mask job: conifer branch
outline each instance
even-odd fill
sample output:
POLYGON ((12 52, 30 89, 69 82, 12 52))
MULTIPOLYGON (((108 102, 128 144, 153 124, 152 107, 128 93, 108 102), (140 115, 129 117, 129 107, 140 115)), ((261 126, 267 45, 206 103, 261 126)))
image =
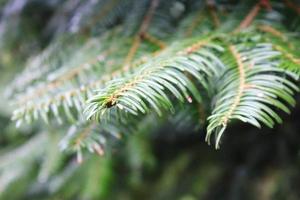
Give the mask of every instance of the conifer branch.
POLYGON ((84 71, 89 71, 92 67, 94 65, 104 61, 106 57, 106 53, 101 53, 95 58, 91 59, 91 60, 72 69, 66 71, 58 76, 54 79, 48 82, 45 86, 41 86, 32 91, 30 91, 30 94, 21 97, 17 104, 21 105, 38 97, 40 98, 42 96, 46 94, 50 91, 55 89, 61 87, 63 83, 67 82, 74 78, 84 71))
POLYGON ((298 66, 299 70, 300 68, 300 59, 295 57, 294 55, 286 51, 285 49, 278 45, 273 45, 275 49, 282 53, 285 58, 286 58, 298 66))
POLYGON ((230 51, 237 63, 238 70, 239 76, 239 84, 236 96, 235 95, 234 100, 228 111, 224 116, 221 123, 222 123, 224 127, 226 127, 229 119, 230 119, 233 113, 239 104, 240 104, 241 98, 244 92, 246 84, 245 70, 246 70, 244 65, 242 61, 241 55, 237 52, 236 48, 232 45, 230 45, 229 48, 230 51))
MULTIPOLYGON (((289 113, 289 106, 296 104, 292 94, 300 88, 293 83, 300 73, 300 62, 297 56, 297 40, 291 40, 293 35, 288 33, 289 28, 267 18, 272 5, 266 0, 259 0, 251 10, 248 3, 243 6, 221 5, 216 1, 208 1, 193 18, 186 15, 190 7, 183 7, 197 5, 186 0, 172 7, 172 13, 166 16, 164 12, 169 11, 173 2, 162 3, 158 0, 145 1, 135 5, 134 9, 139 10, 137 18, 135 13, 128 18, 128 13, 120 13, 119 6, 130 7, 127 1, 104 1, 99 14, 83 28, 91 29, 116 14, 125 18, 112 25, 126 24, 122 28, 128 29, 129 33, 134 32, 137 24, 131 22, 135 16, 140 24, 134 36, 123 36, 123 29, 117 34, 112 34, 110 25, 100 28, 107 28, 107 40, 101 37, 101 47, 100 62, 95 57, 99 49, 92 47, 89 52, 80 51, 84 56, 76 59, 77 52, 82 43, 72 46, 69 53, 56 56, 56 50, 50 51, 49 55, 40 56, 42 60, 40 64, 54 63, 53 67, 46 66, 44 70, 32 79, 24 80, 31 88, 22 87, 15 89, 19 104, 14 113, 13 118, 19 125, 24 122, 31 122, 39 117, 50 122, 55 118, 63 125, 66 119, 77 126, 77 132, 70 138, 65 139, 77 147, 78 159, 82 161, 82 147, 88 147, 97 153, 102 154, 104 146, 95 146, 93 142, 98 141, 93 138, 110 132, 102 127, 110 123, 114 124, 109 129, 119 129, 121 123, 137 122, 138 117, 146 117, 140 114, 154 113, 161 115, 166 111, 175 112, 176 104, 188 103, 200 116, 208 116, 210 111, 212 112, 208 119, 207 135, 206 139, 209 143, 211 135, 216 135, 216 148, 218 148, 221 140, 222 134, 232 121, 240 120, 260 128, 263 124, 272 128, 276 122, 281 122, 279 115, 275 112, 277 108, 289 113), (228 32, 235 28, 234 22, 224 23, 217 32, 213 27, 217 28, 221 24, 217 8, 228 8, 228 20, 246 10, 250 10, 233 33, 228 32), (196 28, 208 37, 202 38, 191 37, 186 40, 184 36, 191 36, 196 28), (101 129, 97 126, 97 122, 85 122, 86 118, 101 122, 101 129), (203 8, 207 8, 208 18, 203 18, 203 8), (169 39, 167 43, 158 39, 165 37, 169 39), (50 77, 47 81, 42 80, 43 75, 50 77), (205 102, 213 102, 210 109, 205 102), (101 134, 95 134, 98 128, 102 130, 101 134), (243 9, 236 12, 229 13, 238 8, 243 9), (128 41, 132 41, 131 47, 127 47, 128 41), (181 19, 186 17, 185 22, 181 24, 181 19), (264 24, 258 23, 258 16, 264 24), (129 28, 131 23, 135 25, 133 29, 129 28), (268 12, 261 12, 265 7, 268 12), (151 23, 151 34, 148 32, 151 23), (111 46, 114 52, 109 52, 111 46), (162 26, 169 31, 162 30, 162 26), (133 120, 132 115, 137 116, 133 120)), ((53 49, 63 49, 69 46, 68 42, 64 41, 53 49)), ((26 73, 37 69, 37 65, 27 69, 26 73)), ((274 5, 274 10, 278 8, 274 5)))
POLYGON ((229 45, 229 51, 232 56, 232 61, 227 64, 233 66, 225 73, 221 79, 218 95, 215 97, 217 98, 212 115, 208 117, 209 122, 206 139, 209 143, 210 138, 213 133, 216 135, 216 140, 215 147, 219 148, 221 137, 231 119, 237 119, 251 124, 259 128, 260 128, 263 123, 269 127, 274 127, 274 121, 280 123, 281 121, 280 117, 273 111, 271 107, 274 106, 279 108, 285 112, 289 113, 289 109, 285 104, 294 106, 295 102, 292 96, 293 91, 297 91, 300 89, 294 83, 281 77, 283 74, 292 78, 295 78, 290 73, 280 68, 279 63, 272 61, 280 54, 272 49, 272 45, 262 44, 250 49, 241 45, 237 46, 229 45))
POLYGON ((129 112, 136 115, 138 110, 143 113, 149 110, 147 103, 154 108, 158 115, 162 115, 159 107, 164 107, 172 110, 172 105, 164 90, 167 89, 176 97, 183 102, 182 94, 190 103, 193 100, 187 92, 188 89, 199 102, 201 98, 195 87, 186 77, 183 71, 189 72, 205 86, 204 78, 201 73, 207 74, 211 74, 210 69, 206 67, 202 66, 203 62, 207 64, 206 57, 198 58, 195 53, 201 54, 200 48, 205 46, 208 42, 208 40, 201 40, 179 52, 175 53, 175 57, 162 61, 158 59, 145 65, 141 70, 131 76, 130 79, 122 79, 113 81, 112 86, 99 91, 94 97, 88 100, 89 104, 85 111, 88 119, 92 118, 101 119, 101 116, 109 109, 116 106, 129 112), (184 65, 185 61, 181 55, 193 55, 188 65, 184 65), (202 60, 198 67, 195 62, 197 59, 202 60))

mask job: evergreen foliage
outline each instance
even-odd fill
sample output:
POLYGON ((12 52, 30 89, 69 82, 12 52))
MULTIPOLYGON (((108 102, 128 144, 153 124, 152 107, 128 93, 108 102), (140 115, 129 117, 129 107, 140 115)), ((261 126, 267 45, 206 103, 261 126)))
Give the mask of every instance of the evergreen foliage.
MULTIPOLYGON (((112 130, 119 129, 123 122, 143 118, 149 112, 156 112, 158 116, 170 111, 174 114, 174 104, 180 103, 184 105, 192 102, 195 107, 206 102, 211 102, 208 112, 207 138, 208 142, 213 133, 216 137, 215 145, 219 146, 222 134, 230 121, 234 118, 258 127, 262 124, 273 127, 275 122, 282 122, 275 108, 277 108, 289 113, 289 106, 296 105, 292 95, 299 89, 296 84, 299 74, 299 61, 297 57, 297 47, 289 47, 289 41, 298 36, 289 36, 281 30, 277 30, 276 26, 280 27, 283 16, 276 11, 283 5, 276 3, 272 5, 267 1, 262 1, 256 4, 242 3, 236 6, 230 3, 216 4, 211 2, 199 4, 198 2, 160 2, 155 0, 130 3, 125 1, 121 3, 101 2, 103 11, 95 18, 98 22, 89 28, 95 29, 110 25, 105 33, 95 38, 78 40, 76 34, 66 32, 63 37, 59 36, 42 54, 33 59, 11 85, 9 90, 16 102, 13 118, 19 127, 23 122, 30 123, 41 118, 47 123, 52 123, 54 118, 61 124, 65 124, 65 117, 70 124, 86 124, 85 120, 98 121, 102 127, 109 123, 114 123, 112 130), (249 9, 253 7, 245 18, 237 27, 232 18, 249 9), (125 14, 120 10, 124 3, 124 8, 131 6, 131 13, 125 14), (187 10, 196 7, 199 11, 195 11, 195 17, 184 16, 193 12, 187 10), (174 25, 174 20, 179 21, 180 17, 183 25, 174 25), (123 18, 121 23, 112 23, 117 18, 123 18), (128 118, 128 114, 138 115, 136 119, 128 118), (175 30, 169 33, 168 26, 175 30), (194 25, 185 28, 186 24, 194 25), (41 71, 35 68, 42 66, 41 71), (197 18, 201 14, 202 21, 197 18), (67 45, 67 49, 59 50, 67 45), (158 28, 165 24, 164 29, 158 28), (132 36, 125 34, 130 31, 132 36), (204 16, 207 11, 210 15, 204 16)), ((85 23, 83 29, 86 29, 89 23, 85 23)))
MULTIPOLYGON (((72 186, 71 174, 85 175, 82 171, 78 171, 73 159, 61 170, 65 157, 64 153, 46 150, 58 145, 62 151, 76 153, 76 161, 85 166, 92 166, 97 172, 95 181, 108 182, 112 178, 111 174, 112 158, 117 148, 128 135, 128 141, 139 140, 141 132, 151 133, 154 129, 171 121, 174 127, 191 127, 198 133, 205 133, 207 142, 219 147, 227 127, 238 121, 250 124, 259 128, 265 126, 273 128, 276 123, 282 123, 281 115, 292 112, 296 104, 295 95, 299 90, 300 62, 300 26, 299 7, 291 1, 213 1, 183 0, 131 0, 65 1, 61 3, 54 1, 36 2, 53 10, 43 28, 38 28, 32 35, 40 35, 34 46, 30 37, 25 35, 10 35, 14 28, 22 24, 30 1, 23 0, 24 6, 18 10, 14 10, 13 1, 9 1, 1 11, 3 17, 0 26, 1 47, 3 64, 7 60, 14 60, 5 56, 10 49, 15 49, 17 44, 26 48, 17 50, 24 57, 30 57, 23 68, 6 88, 5 93, 13 108, 12 118, 20 129, 31 127, 39 131, 24 144, 13 151, 30 155, 31 159, 25 160, 32 165, 35 159, 42 159, 42 153, 47 154, 38 177, 46 185, 34 188, 38 191, 54 194, 62 189, 65 182, 70 182, 69 187, 76 191, 76 186, 72 186), (93 159, 87 152, 95 153, 108 158, 101 160, 93 159), (53 134, 58 128, 62 134, 53 134), (104 170, 107 177, 100 176, 104 170)), ((0 169, 9 171, 9 166, 16 164, 25 158, 16 156, 12 162, 10 153, 1 156, 0 169)), ((106 197, 105 190, 99 191, 91 186, 88 190, 82 193, 82 199, 91 199, 95 196, 106 197)), ((14 175, 16 179, 24 171, 31 171, 20 166, 14 175)), ((151 165, 138 160, 137 165, 151 165)), ((70 191, 67 197, 71 198, 74 192, 70 191)), ((88 184, 93 185, 93 180, 86 180, 88 184)))

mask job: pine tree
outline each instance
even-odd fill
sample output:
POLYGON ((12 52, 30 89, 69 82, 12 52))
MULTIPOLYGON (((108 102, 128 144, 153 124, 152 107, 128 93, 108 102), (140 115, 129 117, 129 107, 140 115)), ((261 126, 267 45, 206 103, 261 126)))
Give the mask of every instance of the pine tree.
MULTIPOLYGON (((294 112, 293 108, 296 104, 295 96, 299 90, 300 60, 300 6, 291 0, 277 1, 262 0, 253 1, 143 0, 133 0, 63 1, 24 1, 6 1, 2 10, 1 33, 1 65, 25 65, 22 69, 16 67, 15 78, 6 86, 5 94, 13 108, 12 118, 18 130, 31 133, 30 138, 21 138, 16 144, 24 143, 12 149, 6 148, 1 157, 1 180, 8 180, 7 184, 0 182, 0 190, 4 198, 83 199, 108 198, 119 199, 129 194, 113 194, 114 170, 118 161, 128 157, 132 170, 141 171, 132 176, 131 184, 138 184, 139 176, 142 176, 141 168, 145 167, 150 169, 155 163, 150 151, 150 137, 160 128, 168 124, 175 130, 193 130, 194 134, 204 135, 207 143, 222 151, 221 143, 225 135, 230 140, 231 136, 228 126, 242 122, 259 128, 266 127, 272 128, 278 123, 282 123, 284 114, 294 112), (82 179, 87 187, 82 187, 75 183, 82 179), (25 189, 20 188, 29 181, 31 186, 25 189), (15 194, 11 194, 10 188, 19 188, 15 194), (38 177, 38 181, 33 183, 32 177, 38 177), (36 19, 33 13, 38 13, 36 19)), ((185 168, 184 163, 188 163, 188 157, 182 156, 174 164, 179 171, 185 168)), ((154 199, 173 198, 169 197, 153 196, 154 199)), ((135 198, 140 199, 145 194, 137 194, 135 198)), ((212 169, 211 174, 217 173, 212 169)))

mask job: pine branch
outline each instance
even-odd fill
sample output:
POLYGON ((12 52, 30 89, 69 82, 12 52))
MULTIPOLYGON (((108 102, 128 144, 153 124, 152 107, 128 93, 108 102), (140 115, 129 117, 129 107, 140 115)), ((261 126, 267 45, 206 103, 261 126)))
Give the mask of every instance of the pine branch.
POLYGON ((219 148, 221 137, 231 119, 237 119, 251 124, 260 128, 262 123, 263 124, 269 127, 273 127, 276 120, 279 124, 281 121, 280 117, 273 111, 272 107, 277 107, 285 112, 289 113, 289 110, 285 104, 293 106, 296 103, 292 96, 293 91, 299 91, 298 87, 288 79, 282 78, 282 76, 288 76, 293 79, 289 72, 280 69, 278 61, 272 61, 280 54, 272 49, 272 45, 268 44, 261 44, 250 48, 243 45, 229 45, 229 52, 232 58, 227 65, 231 66, 228 72, 222 77, 218 93, 216 97, 217 99, 212 115, 208 117, 209 123, 207 130, 207 135, 206 140, 209 141, 212 134, 216 134, 216 148, 219 148))
POLYGON ((73 37, 60 37, 53 41, 49 47, 39 54, 29 59, 25 66, 24 70, 19 74, 15 78, 7 89, 7 93, 9 97, 13 96, 17 93, 25 91, 27 88, 31 87, 36 82, 44 79, 45 75, 46 77, 48 73, 50 73, 57 68, 57 63, 62 62, 63 58, 70 56, 70 54, 74 53, 74 49, 78 49, 78 46, 83 44, 77 40, 75 42, 73 37), (71 44, 67 47, 65 47, 66 44, 71 44), (65 51, 60 51, 63 47, 65 51))
MULTIPOLYGON (((172 129, 158 137, 176 137, 182 133, 203 131, 203 126, 207 125, 206 141, 214 143, 215 148, 219 148, 225 132, 234 122, 241 121, 259 128, 266 126, 272 128, 277 123, 281 123, 281 112, 290 113, 290 107, 295 105, 294 93, 299 90, 300 65, 299 42, 299 18, 292 10, 299 14, 295 1, 287 0, 280 2, 264 0, 252 1, 220 1, 172 0, 168 1, 150 0, 104 0, 83 2, 85 1, 68 1, 61 6, 52 1, 50 11, 43 20, 51 18, 49 25, 41 24, 43 36, 35 39, 33 44, 25 45, 16 41, 17 46, 9 57, 14 59, 19 57, 19 49, 27 51, 25 55, 32 55, 30 46, 39 46, 45 50, 28 61, 23 72, 19 73, 8 89, 10 94, 8 102, 15 101, 13 117, 18 126, 24 122, 31 123, 41 119, 50 124, 37 123, 33 125, 39 129, 50 129, 52 125, 56 134, 39 134, 30 138, 28 143, 8 153, 11 147, 6 148, 6 138, 4 149, 0 158, 0 185, 9 191, 15 191, 15 184, 10 189, 8 183, 20 182, 22 173, 29 177, 31 169, 37 170, 38 179, 25 195, 11 193, 11 199, 42 197, 49 194, 59 196, 59 192, 65 192, 69 198, 78 197, 86 199, 107 199, 108 197, 93 196, 93 192, 99 193, 99 181, 102 174, 107 175, 113 173, 101 170, 113 170, 111 162, 117 146, 130 134, 143 133, 136 136, 147 135, 166 125, 172 129), (76 159, 59 154, 59 150, 76 154, 78 163, 84 162, 82 167, 76 167, 76 159), (79 178, 88 186, 79 188, 73 185, 79 178), (60 7, 58 12, 52 7, 55 3, 60 7), (58 140, 61 136, 60 148, 56 148, 58 140), (104 157, 96 159, 97 154, 104 157), (43 40, 42 44, 37 41, 43 40)), ((134 170, 138 171, 147 157, 143 155, 140 141, 129 140, 130 153, 124 152, 134 170)), ((23 25, 23 13, 32 6, 25 6, 16 17, 21 23, 6 23, 13 26, 23 25)), ((0 34, 1 45, 10 42, 0 34)), ((31 5, 32 1, 23 1, 24 5, 31 5)), ((25 30, 19 37, 24 41, 25 30)))
MULTIPOLYGON (((274 110, 278 108, 288 112, 286 104, 291 105, 295 103, 292 95, 298 88, 293 84, 293 79, 298 77, 300 70, 297 55, 297 44, 286 31, 287 27, 275 28, 276 23, 268 20, 264 12, 259 12, 264 8, 272 7, 268 1, 260 0, 246 16, 235 31, 230 31, 236 26, 231 23, 221 25, 218 16, 221 16, 216 2, 208 3, 203 7, 208 7, 210 16, 204 17, 186 18, 185 24, 174 27, 174 33, 166 33, 167 39, 163 41, 157 38, 157 32, 152 33, 154 29, 162 26, 164 20, 162 16, 154 16, 155 11, 158 15, 165 11, 160 6, 158 0, 152 0, 148 9, 146 0, 134 8, 141 11, 138 13, 139 19, 144 16, 136 34, 132 37, 123 37, 122 31, 127 28, 128 22, 115 34, 111 31, 107 31, 107 37, 99 38, 100 49, 92 47, 86 52, 75 48, 64 56, 59 56, 55 61, 55 51, 44 57, 41 65, 49 62, 53 58, 56 67, 46 69, 42 74, 53 77, 49 80, 41 81, 41 75, 29 81, 30 88, 26 92, 17 93, 16 97, 20 103, 13 114, 13 118, 19 125, 25 121, 30 122, 40 117, 47 122, 55 118, 63 125, 65 118, 72 124, 76 124, 80 121, 84 121, 83 112, 87 118, 103 122, 116 122, 129 116, 150 113, 153 109, 159 116, 166 110, 173 112, 177 103, 193 102, 201 114, 205 113, 201 107, 206 107, 205 102, 215 102, 212 115, 208 118, 209 124, 208 129, 207 142, 213 133, 217 136, 216 147, 218 149, 222 134, 233 119, 238 119, 259 127, 264 124, 270 127, 281 120, 274 110), (211 34, 206 39, 191 38, 187 40, 182 39, 193 32, 200 30, 200 34, 211 34), (217 32, 209 33, 214 30, 214 25, 220 25, 217 32), (100 53, 101 57, 101 64, 95 57, 100 53), (80 54, 84 54, 83 59, 76 58, 80 54), (133 42, 130 50, 127 49, 129 43, 133 42), (187 24, 191 25, 188 30, 184 29, 187 24), (265 22, 256 25, 258 20, 265 22), (258 44, 265 41, 271 44, 258 44), (85 72, 85 78, 79 77, 85 72), (224 45, 228 51, 223 51, 224 45), (247 111, 251 113, 246 116, 247 111)), ((79 137, 74 146, 80 146, 89 138, 90 128, 85 129, 81 125, 79 137)), ((108 2, 107 12, 101 14, 104 18, 112 12, 120 12, 114 2, 120 1, 108 2)), ((248 4, 244 9, 249 10, 248 4)), ((169 18, 172 20, 180 18, 169 18)))
POLYGON ((286 33, 268 25, 260 25, 256 28, 261 31, 265 33, 270 34, 270 36, 266 37, 264 37, 264 40, 268 42, 273 44, 273 48, 278 51, 281 52, 282 56, 282 65, 281 63, 282 68, 286 69, 299 75, 300 75, 300 59, 294 54, 299 50, 295 47, 298 46, 297 40, 296 40, 291 37, 286 37, 287 33, 286 33))
POLYGON ((188 47, 183 50, 177 52, 174 57, 166 60, 157 59, 144 65, 134 74, 129 76, 129 79, 122 79, 114 80, 108 84, 108 87, 101 90, 92 98, 88 100, 89 103, 85 111, 87 118, 101 119, 101 116, 104 115, 107 110, 115 106, 121 110, 125 110, 135 115, 136 115, 138 111, 145 113, 149 110, 149 104, 156 111, 158 115, 161 115, 162 113, 159 107, 163 107, 169 110, 173 110, 172 104, 167 96, 165 89, 169 90, 173 95, 181 101, 183 101, 183 95, 190 103, 192 99, 186 90, 189 90, 199 103, 201 101, 201 97, 194 85, 186 76, 183 72, 187 72, 194 76, 204 87, 207 87, 204 74, 206 75, 218 74, 217 69, 213 65, 221 62, 216 58, 207 52, 208 49, 201 52, 201 48, 202 48, 208 45, 210 40, 206 39, 207 40, 201 40, 188 47), (186 58, 181 55, 191 55, 186 58))
MULTIPOLYGON (((31 91, 32 92, 26 95, 19 96, 19 108, 15 109, 12 119, 17 121, 17 126, 19 126, 25 121, 29 123, 40 116, 42 117, 44 121, 48 123, 48 117, 49 113, 53 114, 59 123, 64 123, 60 115, 61 111, 60 107, 63 107, 64 112, 68 117, 69 121, 74 121, 77 117, 74 116, 75 113, 71 111, 75 106, 76 112, 80 116, 82 112, 82 108, 85 104, 86 98, 91 97, 92 91, 103 86, 105 82, 120 76, 125 72, 123 68, 117 69, 102 75, 98 78, 89 80, 85 83, 81 81, 81 83, 72 85, 71 89, 67 84, 66 90, 62 89, 65 83, 71 82, 66 78, 75 78, 77 74, 77 68, 67 70, 55 79, 36 89, 31 91), (65 81, 57 81, 61 79, 65 81)), ((153 58, 158 56, 160 52, 155 52, 151 55, 146 55, 132 63, 130 69, 134 69, 153 58)), ((99 60, 93 59, 89 63, 81 64, 78 69, 86 69, 81 67, 91 66, 87 71, 89 72, 91 68, 99 68, 99 60), (93 63, 97 66, 92 66, 93 63), (95 64, 94 61, 98 61, 95 64)), ((101 60, 104 62, 103 65, 108 68, 112 68, 115 64, 116 58, 112 61, 109 59, 104 60, 102 58, 105 54, 109 54, 111 50, 107 50, 109 51, 102 53, 101 60)), ((90 71, 90 76, 94 75, 90 71)), ((119 60, 123 60, 121 56, 119 60)))
POLYGON ((283 59, 284 57, 282 64, 283 68, 288 70, 297 74, 296 78, 297 77, 298 79, 300 75, 300 58, 295 57, 294 55, 290 53, 281 46, 277 45, 274 44, 273 46, 277 51, 281 52, 283 59))
POLYGON ((234 100, 232 104, 227 112, 223 117, 221 121, 222 124, 225 128, 227 125, 228 121, 239 104, 242 96, 246 87, 246 83, 245 76, 246 76, 245 71, 246 70, 244 65, 242 61, 241 55, 239 54, 234 46, 230 45, 229 48, 230 52, 233 56, 237 63, 238 70, 239 76, 239 84, 237 93, 234 98, 234 100))
POLYGON ((119 116, 111 115, 110 121, 105 123, 99 124, 93 121, 83 121, 79 122, 75 125, 72 125, 69 129, 67 133, 62 139, 59 144, 60 150, 65 151, 70 151, 73 153, 75 152, 77 156, 77 162, 82 164, 83 160, 83 156, 84 150, 88 150, 91 153, 95 153, 99 155, 99 156, 103 156, 106 151, 112 149, 113 144, 118 140, 122 138, 128 133, 133 133, 137 131, 138 126, 134 123, 129 124, 129 123, 124 124, 123 120, 119 120, 119 116))
MULTIPOLYGON (((29 94, 25 94, 25 95, 19 98, 21 100, 16 103, 20 105, 21 105, 36 98, 39 98, 44 95, 60 87, 65 83, 74 79, 78 76, 85 71, 90 71, 96 65, 98 65, 105 60, 107 52, 99 54, 97 57, 90 60, 85 63, 64 72, 57 76, 46 84, 47 85, 40 86, 33 90, 31 90, 29 94)), ((54 72, 55 74, 58 72, 54 72)), ((71 94, 73 93, 72 91, 71 94)))

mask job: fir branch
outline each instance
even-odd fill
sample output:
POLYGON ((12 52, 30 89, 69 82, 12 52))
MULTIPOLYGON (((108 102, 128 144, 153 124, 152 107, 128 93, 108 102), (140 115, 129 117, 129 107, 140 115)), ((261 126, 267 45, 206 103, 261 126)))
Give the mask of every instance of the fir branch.
POLYGON ((85 111, 88 119, 92 118, 101 119, 101 117, 109 108, 117 106, 120 110, 124 109, 133 114, 137 114, 137 111, 144 113, 149 110, 149 105, 154 108, 158 115, 162 115, 159 107, 164 107, 172 110, 172 105, 164 89, 167 89, 180 100, 183 101, 182 93, 185 98, 190 102, 193 100, 187 92, 188 89, 199 102, 201 98, 195 87, 186 76, 183 72, 186 71, 193 75, 201 84, 205 86, 207 85, 201 72, 207 75, 214 73, 217 73, 216 69, 212 69, 211 62, 220 63, 219 61, 210 59, 218 59, 215 57, 207 57, 206 53, 202 54, 200 48, 209 44, 208 40, 200 40, 194 44, 176 53, 175 52, 175 57, 165 60, 158 59, 148 63, 144 66, 135 74, 131 75, 129 79, 123 79, 115 80, 108 84, 108 87, 101 90, 92 98, 88 100, 89 104, 85 111), (185 58, 181 55, 190 55, 189 57, 185 58), (201 63, 196 63, 198 59, 201 63), (203 66, 204 63, 209 66, 203 66))
MULTIPOLYGON (((56 77, 52 80, 48 82, 44 87, 44 85, 30 91, 30 94, 25 95, 21 97, 18 98, 21 100, 16 103, 20 105, 21 105, 38 97, 39 98, 44 95, 48 93, 48 92, 60 87, 66 82, 70 81, 75 78, 84 71, 89 71, 94 65, 104 61, 106 56, 106 52, 99 54, 97 57, 90 60, 85 63, 73 68, 74 69, 67 70, 63 73, 56 77)), ((71 94, 73 93, 72 91, 71 94)))
POLYGON ((280 52, 282 56, 282 60, 281 65, 282 68, 296 74, 295 78, 298 79, 299 79, 300 75, 300 58, 295 56, 295 55, 291 53, 287 50, 281 46, 276 44, 273 44, 273 48, 280 52))
MULTIPOLYGON (((23 96, 19 100, 23 102, 18 104, 20 106, 13 113, 12 119, 17 121, 17 126, 19 126, 23 123, 23 119, 26 119, 27 123, 31 123, 32 119, 37 119, 39 115, 48 123, 48 114, 53 113, 58 122, 62 124, 62 120, 59 113, 59 107, 64 106, 65 114, 69 115, 68 119, 72 122, 75 118, 71 115, 68 107, 75 107, 78 114, 80 115, 82 111, 82 108, 85 104, 86 98, 90 97, 94 89, 100 88, 108 81, 112 80, 114 78, 119 77, 126 71, 124 68, 120 68, 103 75, 98 79, 90 80, 86 83, 82 83, 81 85, 74 85, 73 88, 62 91, 57 92, 57 94, 48 96, 51 89, 56 89, 53 87, 49 87, 53 84, 50 82, 48 87, 42 87, 41 89, 35 90, 33 95, 23 96)), ((157 52, 154 52, 154 54, 140 58, 131 65, 130 69, 134 69, 153 58, 158 56, 161 51, 157 52)), ((109 68, 115 63, 107 61, 105 66, 109 68)), ((62 86, 61 84, 57 84, 57 86, 62 86)), ((67 75, 70 71, 66 71, 67 75)), ((88 66, 85 64, 81 66, 88 66)), ((57 82, 60 83, 65 83, 63 82, 57 82)))
POLYGON ((237 52, 236 48, 232 45, 230 45, 229 48, 230 51, 237 63, 238 70, 239 76, 239 81, 237 93, 234 98, 234 100, 232 104, 227 112, 223 117, 221 121, 222 124, 225 128, 227 125, 228 121, 239 104, 240 104, 241 98, 244 92, 246 84, 245 76, 245 67, 242 61, 241 55, 237 52))
POLYGON ((73 53, 74 49, 78 49, 78 46, 81 45, 81 42, 78 42, 78 38, 75 42, 73 37, 60 37, 53 41, 49 47, 39 54, 29 59, 25 66, 24 70, 16 77, 8 88, 9 92, 7 92, 8 96, 12 97, 17 93, 22 92, 33 85, 36 82, 44 79, 45 76, 53 71, 57 66, 56 64, 62 61, 65 56, 68 56, 73 53), (66 44, 71 44, 67 47, 65 47, 66 44), (62 48, 65 51, 61 51, 62 48))
POLYGON ((300 76, 300 60, 293 52, 297 51, 296 47, 297 43, 292 38, 288 38, 286 37, 286 33, 268 25, 260 25, 256 28, 262 32, 270 34, 273 37, 264 37, 264 39, 268 42, 273 44, 273 48, 278 51, 281 52, 282 56, 282 64, 281 66, 286 69, 296 73, 300 76), (278 41, 273 38, 279 39, 279 41, 278 41))
MULTIPOLYGON (((274 27, 278 24, 267 18, 267 12, 261 12, 262 8, 271 8, 269 1, 261 0, 252 8, 233 33, 228 33, 232 28, 232 18, 215 33, 213 26, 219 26, 220 22, 217 11, 219 3, 212 1, 207 1, 203 8, 208 8, 207 12, 210 16, 204 19, 202 10, 196 17, 186 18, 185 25, 171 27, 174 32, 164 32, 167 42, 162 41, 156 37, 161 33, 160 27, 174 23, 185 17, 184 9, 175 6, 171 16, 163 16, 173 2, 164 4, 157 0, 141 2, 133 8, 139 11, 138 16, 120 13, 119 7, 120 1, 106 2, 99 15, 100 22, 111 14, 126 17, 124 28, 128 28, 133 18, 137 18, 140 24, 135 35, 131 37, 122 37, 123 33, 115 35, 106 30, 109 39, 101 39, 101 67, 96 66, 99 62, 95 57, 99 51, 93 47, 88 53, 71 47, 70 53, 56 57, 55 51, 46 56, 42 56, 42 65, 53 60, 54 68, 46 67, 44 71, 31 80, 27 81, 30 86, 23 94, 22 89, 15 95, 20 102, 13 115, 13 119, 17 121, 17 125, 40 118, 50 122, 53 116, 63 125, 65 118, 79 126, 75 141, 79 153, 78 158, 82 160, 81 150, 82 144, 86 142, 87 146, 93 144, 89 139, 93 132, 86 124, 97 124, 89 121, 84 125, 78 125, 82 120, 91 119, 107 123, 114 122, 114 127, 118 127, 121 121, 128 121, 129 116, 150 113, 153 109, 159 116, 166 110, 173 112, 177 103, 188 102, 203 115, 203 108, 207 107, 206 102, 213 102, 212 115, 208 117, 207 138, 208 143, 212 134, 216 135, 216 148, 218 148, 223 133, 231 121, 237 119, 259 127, 263 124, 270 127, 281 120, 274 110, 278 108, 289 113, 288 105, 294 105, 293 92, 299 89, 293 82, 299 72, 300 61, 297 57, 297 44, 290 40, 293 36, 274 27), (213 35, 206 38, 185 40, 181 38, 193 33, 197 27, 201 33, 213 35), (259 15, 263 16, 264 24, 249 28, 259 15), (48 80, 42 81, 43 74, 52 77, 48 80), (78 54, 87 55, 82 59, 75 59, 78 54), (127 49, 128 41, 132 42, 131 49, 127 49), (114 48, 114 52, 108 52, 110 47, 114 48), (266 41, 270 44, 258 44, 266 41), (82 119, 82 114, 86 114, 86 118, 82 119), (151 34, 148 32, 151 23, 151 34), (86 71, 85 76, 79 76, 86 71), (227 50, 223 51, 224 45, 227 50), (188 23, 188 30, 185 29, 188 23), (290 48, 291 43, 295 44, 290 48), (90 70, 94 66, 94 71, 90 70), (65 116, 60 116, 64 112, 65 116)), ((101 152, 99 148, 91 146, 92 150, 101 152)), ((38 67, 32 67, 27 72, 34 71, 38 67)), ((127 1, 122 1, 123 5, 129 6, 127 1)), ((242 4, 246 5, 245 10, 249 10, 249 4, 242 4)), ((239 10, 235 14, 244 12, 239 10)), ((282 30, 289 29, 283 26, 282 30)), ((242 7, 236 6, 234 10, 242 7)), ((112 27, 104 27, 108 30, 112 27)))
POLYGON ((215 147, 219 148, 221 137, 231 119, 237 119, 251 124, 260 128, 262 124, 273 128, 275 121, 279 123, 281 122, 280 116, 273 111, 272 106, 276 107, 288 113, 290 111, 285 104, 294 106, 295 102, 292 96, 293 91, 297 91, 300 89, 294 83, 287 79, 282 78, 282 76, 289 76, 292 80, 295 76, 291 76, 290 72, 280 69, 279 62, 274 60, 279 54, 279 52, 272 50, 272 45, 268 44, 262 44, 254 47, 250 47, 239 45, 239 47, 230 45, 229 48, 229 52, 232 56, 232 61, 228 61, 228 65, 232 66, 227 73, 224 74, 221 80, 219 91, 216 97, 217 99, 212 115, 208 117, 209 123, 207 130, 207 135, 206 140, 209 142, 211 136, 214 132, 216 136, 216 140, 215 147))
POLYGON ((300 68, 300 58, 297 58, 292 54, 288 52, 282 47, 278 45, 273 45, 275 49, 282 53, 283 56, 295 64, 300 68))

